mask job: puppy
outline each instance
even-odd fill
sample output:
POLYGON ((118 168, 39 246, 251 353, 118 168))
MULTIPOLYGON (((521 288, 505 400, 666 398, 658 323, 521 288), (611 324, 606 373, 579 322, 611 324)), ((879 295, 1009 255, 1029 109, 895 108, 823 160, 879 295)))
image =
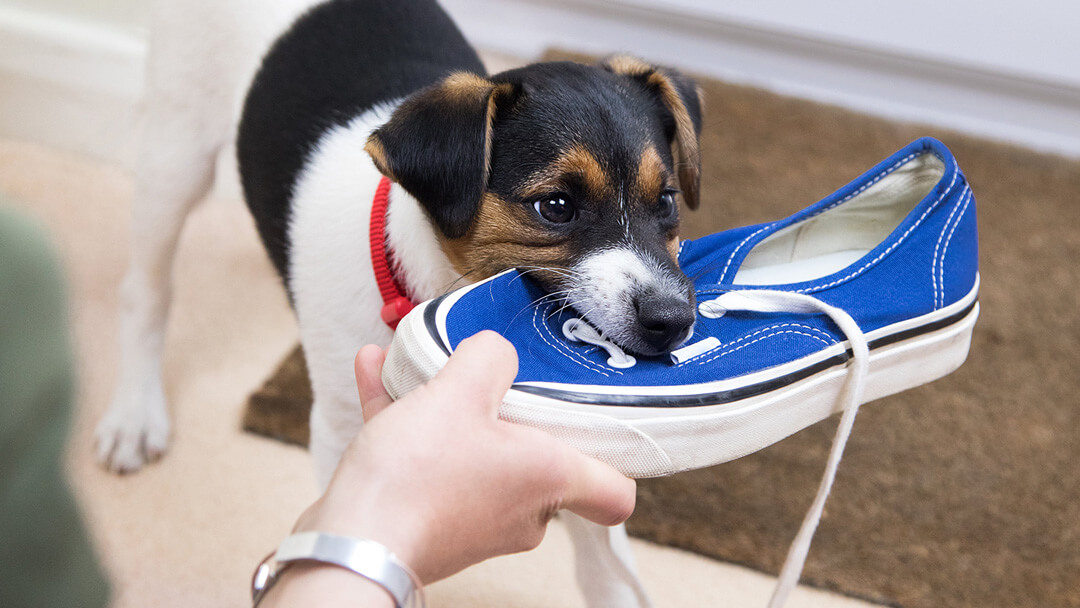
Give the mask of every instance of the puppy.
MULTIPOLYGON (((352 355, 365 343, 389 344, 392 334, 372 266, 392 255, 391 272, 409 299, 421 301, 512 267, 528 270, 549 292, 565 299, 610 339, 629 350, 651 356, 673 348, 690 336, 695 315, 692 285, 677 266, 678 199, 698 207, 700 107, 697 85, 676 72, 622 56, 593 67, 570 63, 537 64, 491 76, 449 18, 432 0, 198 0, 158 5, 154 22, 146 101, 147 122, 136 179, 131 264, 122 288, 121 372, 112 402, 97 430, 99 460, 116 471, 132 471, 164 452, 170 431, 159 371, 172 261, 183 218, 211 186, 216 155, 234 134, 244 195, 262 239, 296 310, 314 394, 310 442, 320 482, 326 484, 345 446, 363 424, 352 376, 352 355), (390 180, 384 251, 368 246, 373 199, 384 176, 390 180), (244 99, 238 128, 232 127, 239 99, 244 99)), ((623 528, 610 531, 569 517, 578 555, 578 575, 590 606, 641 606, 649 603, 635 578, 623 528)))

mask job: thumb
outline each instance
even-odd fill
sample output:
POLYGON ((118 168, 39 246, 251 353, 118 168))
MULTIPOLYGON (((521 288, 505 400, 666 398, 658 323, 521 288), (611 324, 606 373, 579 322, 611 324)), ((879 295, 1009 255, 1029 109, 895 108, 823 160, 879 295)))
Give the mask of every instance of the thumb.
POLYGON ((460 342, 447 363, 427 385, 438 392, 455 396, 444 402, 472 405, 495 419, 500 404, 515 379, 518 369, 518 356, 512 344, 494 331, 483 331, 460 342))
POLYGON ((620 473, 612 467, 598 460, 584 455, 566 445, 566 457, 569 461, 568 483, 564 496, 562 507, 596 523, 607 526, 617 525, 627 520, 634 511, 636 500, 636 481, 620 473))
POLYGON ((385 357, 385 351, 377 346, 368 344, 357 353, 354 363, 354 369, 359 396, 361 403, 365 422, 369 422, 376 415, 392 403, 392 399, 386 391, 381 379, 381 372, 385 357))

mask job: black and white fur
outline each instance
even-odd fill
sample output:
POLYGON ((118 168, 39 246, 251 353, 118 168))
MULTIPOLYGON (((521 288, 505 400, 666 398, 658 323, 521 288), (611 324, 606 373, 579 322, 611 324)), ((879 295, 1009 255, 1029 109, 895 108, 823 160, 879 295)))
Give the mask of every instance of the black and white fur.
MULTIPOLYGON (((690 205, 696 206, 695 150, 700 120, 696 89, 672 72, 660 73, 633 61, 601 69, 551 63, 485 79, 483 65, 443 11, 430 0, 193 0, 157 3, 145 99, 146 121, 136 179, 130 267, 122 285, 120 376, 110 407, 97 428, 98 460, 115 471, 131 472, 164 453, 171 432, 161 380, 162 343, 169 305, 172 262, 184 218, 212 186, 216 156, 235 134, 244 192, 269 255, 283 279, 296 312, 315 397, 311 420, 311 448, 321 485, 327 483, 345 446, 363 425, 350 364, 357 349, 367 343, 389 344, 392 334, 379 318, 380 296, 373 278, 367 237, 371 200, 383 172, 394 179, 386 231, 402 279, 415 300, 430 299, 457 285, 514 266, 531 268, 550 291, 560 292, 594 324, 628 348, 648 354, 669 348, 691 333, 693 295, 673 258, 677 215, 670 203, 678 181, 690 205), (479 123, 473 109, 443 106, 487 81, 493 87, 479 123), (631 186, 644 180, 639 150, 654 149, 657 188, 631 186), (541 206, 573 204, 573 221, 541 213, 541 206), (453 72, 474 73, 443 90, 438 87, 453 72), (484 238, 514 243, 505 250, 483 245, 484 238), (592 194, 598 182, 611 200, 592 194), (586 149, 587 169, 574 165, 586 149), (671 104, 682 104, 682 116, 672 116, 671 104), (450 129, 443 150, 438 129, 450 129)), ((572 516, 566 517, 578 554, 578 577, 591 607, 649 605, 637 579, 623 528, 606 529, 572 516)))

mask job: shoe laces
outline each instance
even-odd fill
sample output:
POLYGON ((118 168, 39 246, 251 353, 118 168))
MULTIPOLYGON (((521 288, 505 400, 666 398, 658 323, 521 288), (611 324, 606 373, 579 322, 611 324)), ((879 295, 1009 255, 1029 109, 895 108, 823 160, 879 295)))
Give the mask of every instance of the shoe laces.
POLYGON ((611 341, 603 337, 597 330, 580 318, 570 318, 563 325, 562 329, 565 336, 569 339, 594 345, 602 348, 607 352, 609 357, 607 363, 612 367, 623 369, 633 367, 637 360, 611 341))
MULTIPOLYGON (((829 495, 860 404, 869 367, 869 348, 862 330, 847 312, 806 294, 769 290, 728 291, 715 298, 699 302, 698 310, 704 317, 716 319, 731 311, 770 313, 825 314, 835 323, 844 335, 852 353, 849 363, 851 370, 841 396, 843 413, 832 444, 824 473, 816 495, 789 550, 768 607, 781 608, 797 584, 803 570, 813 537, 820 522, 825 503, 829 495)), ((619 368, 628 368, 636 365, 636 360, 580 318, 571 318, 563 324, 563 333, 568 339, 588 343, 603 348, 609 354, 608 365, 619 368)))
POLYGON ((825 314, 838 326, 845 336, 852 352, 849 363, 851 371, 842 392, 843 413, 832 444, 824 474, 813 502, 803 521, 787 555, 769 604, 769 608, 781 608, 799 581, 813 537, 821 518, 825 503, 831 490, 843 452, 850 435, 865 386, 869 365, 869 348, 862 330, 848 313, 809 295, 771 290, 728 291, 719 297, 699 303, 699 310, 705 317, 716 318, 728 311, 741 311, 771 313, 825 314))

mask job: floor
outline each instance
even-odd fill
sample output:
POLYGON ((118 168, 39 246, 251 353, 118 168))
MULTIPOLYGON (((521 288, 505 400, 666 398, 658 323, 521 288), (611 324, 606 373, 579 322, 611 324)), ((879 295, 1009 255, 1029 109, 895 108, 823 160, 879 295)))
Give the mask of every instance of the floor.
MULTIPOLYGON (((0 189, 27 213, 43 221, 66 263, 80 383, 75 430, 70 443, 69 472, 105 568, 114 583, 114 607, 245 606, 253 566, 289 531, 295 517, 315 496, 313 473, 305 451, 241 432, 239 422, 244 400, 294 343, 298 332, 280 285, 259 244, 247 211, 227 186, 193 213, 184 232, 177 261, 174 303, 166 344, 165 381, 174 419, 173 445, 164 459, 138 473, 120 478, 97 467, 92 454, 92 429, 106 405, 116 371, 117 289, 127 257, 127 224, 132 188, 131 175, 117 167, 32 144, 0 140, 0 189)), ((556 520, 540 548, 530 553, 492 560, 430 587, 430 606, 505 607, 582 606, 573 580, 571 550, 565 531, 556 520)), ((764 606, 772 589, 772 577, 665 547, 634 540, 634 548, 645 583, 658 607, 699 605, 764 606)), ((869 604, 800 587, 788 606, 806 608, 852 608, 869 604)))

